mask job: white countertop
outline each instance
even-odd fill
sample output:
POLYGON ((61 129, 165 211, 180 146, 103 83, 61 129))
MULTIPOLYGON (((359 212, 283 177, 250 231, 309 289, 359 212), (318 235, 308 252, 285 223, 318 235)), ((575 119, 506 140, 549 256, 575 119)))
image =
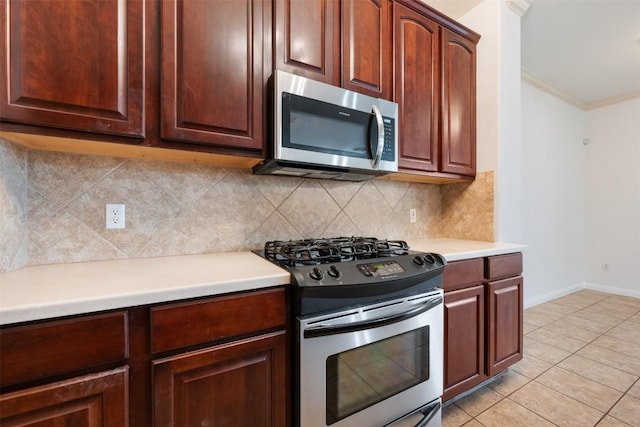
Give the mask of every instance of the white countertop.
MULTIPOLYGON (((273 264, 250 252, 235 252, 210 254, 48 265, 33 266, 6 273, 0 273, 0 325, 157 303, 284 285, 289 283, 289 273, 273 264)), ((407 242, 412 250, 440 253, 449 261, 522 251, 524 245, 451 239, 420 239, 407 242)))
POLYGON ((0 275, 0 325, 127 307, 283 285, 289 283, 289 273, 269 262, 250 252, 235 252, 200 255, 188 255, 168 257, 32 266, 0 275))
POLYGON ((497 242, 489 242, 465 240, 445 238, 440 238, 436 239, 424 239, 408 240, 407 242, 411 250, 427 252, 434 252, 443 255, 447 261, 453 261, 472 258, 497 255, 516 252, 520 252, 527 247, 527 245, 497 242))

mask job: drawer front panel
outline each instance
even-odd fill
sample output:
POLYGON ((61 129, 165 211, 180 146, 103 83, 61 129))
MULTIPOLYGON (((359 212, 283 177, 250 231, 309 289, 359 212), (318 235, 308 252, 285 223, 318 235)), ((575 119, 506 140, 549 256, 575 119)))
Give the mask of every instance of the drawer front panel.
POLYGON ((5 386, 109 364, 122 361, 128 358, 128 320, 126 310, 112 313, 5 328, 0 330, 0 340, 2 347, 0 354, 0 385, 5 386))
POLYGON ((493 280, 513 276, 517 276, 521 274, 523 269, 522 253, 514 253, 489 257, 486 259, 486 279, 493 280))
POLYGON ((275 289, 190 302, 173 304, 151 308, 151 350, 155 353, 190 346, 271 329, 284 325, 286 320, 286 305, 285 292, 283 288, 275 289))
POLYGON ((462 288, 482 282, 484 278, 484 262, 483 257, 459 261, 455 261, 448 263, 444 270, 442 290, 448 291, 462 288))

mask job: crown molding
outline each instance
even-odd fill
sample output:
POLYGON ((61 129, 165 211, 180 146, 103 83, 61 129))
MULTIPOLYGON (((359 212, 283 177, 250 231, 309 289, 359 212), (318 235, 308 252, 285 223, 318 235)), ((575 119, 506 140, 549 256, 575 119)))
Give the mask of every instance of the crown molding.
POLYGON ((524 67, 521 67, 521 76, 522 80, 541 90, 558 98, 570 104, 585 111, 588 107, 587 103, 572 96, 538 76, 524 67))
POLYGON ((599 108, 610 105, 615 104, 637 98, 640 98, 640 91, 636 91, 626 95, 610 98, 590 103, 587 106, 587 110, 590 110, 599 108))
POLYGON ((508 7, 511 9, 521 17, 525 14, 531 5, 532 4, 531 0, 505 0, 508 7))
POLYGON ((637 98, 640 98, 640 91, 616 97, 609 98, 588 103, 573 96, 543 79, 539 76, 522 66, 521 71, 521 79, 526 82, 539 89, 568 103, 583 110, 591 110, 618 103, 637 98))

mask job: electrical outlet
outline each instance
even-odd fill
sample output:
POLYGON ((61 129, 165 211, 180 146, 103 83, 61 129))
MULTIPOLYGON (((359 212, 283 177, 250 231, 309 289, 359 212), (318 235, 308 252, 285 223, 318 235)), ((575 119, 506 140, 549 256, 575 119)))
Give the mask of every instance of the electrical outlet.
POLYGON ((411 208, 409 214, 410 219, 410 223, 416 223, 416 210, 415 208, 411 208))
POLYGON ((603 271, 608 272, 609 270, 609 264, 607 263, 602 263, 602 269, 603 271))
POLYGON ((106 204, 106 229, 125 229, 125 204, 106 204))

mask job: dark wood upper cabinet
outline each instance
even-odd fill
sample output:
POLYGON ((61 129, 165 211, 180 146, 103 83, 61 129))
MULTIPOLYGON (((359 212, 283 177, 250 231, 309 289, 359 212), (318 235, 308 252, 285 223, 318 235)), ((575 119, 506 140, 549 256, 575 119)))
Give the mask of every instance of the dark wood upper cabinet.
POLYGON ((140 1, 107 0, 99 1, 76 0, 54 1, 30 1, 4 0, 0 9, 0 26, 5 36, 0 44, 0 68, 5 71, 0 89, 0 119, 26 124, 139 137, 144 137, 144 3, 140 1))
POLYGON ((414 0, 396 0, 393 5, 394 61, 394 99, 399 105, 400 130, 399 135, 399 172, 406 174, 414 174, 446 180, 469 179, 475 177, 476 165, 476 113, 475 109, 476 89, 476 45, 479 35, 446 18, 421 2, 414 0))
POLYGON ((161 138, 196 144, 258 150, 263 149, 264 99, 266 84, 264 69, 264 32, 270 28, 270 3, 262 0, 185 1, 167 0, 162 2, 161 55, 161 138))
POLYGON ((477 44, 447 29, 442 29, 442 76, 443 81, 442 122, 442 135, 441 170, 445 172, 463 175, 474 176, 476 168, 476 45, 477 44))
MULTIPOLYGON (((435 182, 469 180, 475 176, 476 148, 476 44, 480 36, 417 0, 151 0, 63 0, 48 1, 0 0, 0 67, 7 72, 0 86, 0 117, 4 131, 63 137, 66 151, 125 154, 136 150, 81 145, 84 139, 236 156, 231 158, 213 157, 224 164, 253 165, 265 154, 270 105, 268 81, 275 68, 399 104, 399 172, 392 179, 435 182)), ((50 149, 51 140, 32 136, 30 146, 50 149)), ((144 155, 165 158, 164 152, 148 150, 144 155)))
POLYGON ((338 86, 340 85, 340 2, 332 0, 320 0, 316 1, 302 0, 274 0, 275 30, 274 34, 275 42, 274 62, 277 69, 301 75, 319 81, 338 86))
POLYGON ((392 93, 392 53, 391 8, 389 0, 342 0, 342 26, 341 30, 342 44, 342 87, 371 96, 387 99, 391 99, 392 93))
POLYGON ((393 74, 391 4, 391 0, 275 0, 275 59, 274 63, 276 68, 371 96, 388 99, 392 97, 392 78, 393 74))
POLYGON ((396 2, 393 6, 394 56, 395 82, 395 100, 399 106, 399 167, 403 168, 437 172, 438 168, 439 145, 438 140, 438 128, 440 96, 439 91, 439 29, 436 23, 402 4, 396 2))

